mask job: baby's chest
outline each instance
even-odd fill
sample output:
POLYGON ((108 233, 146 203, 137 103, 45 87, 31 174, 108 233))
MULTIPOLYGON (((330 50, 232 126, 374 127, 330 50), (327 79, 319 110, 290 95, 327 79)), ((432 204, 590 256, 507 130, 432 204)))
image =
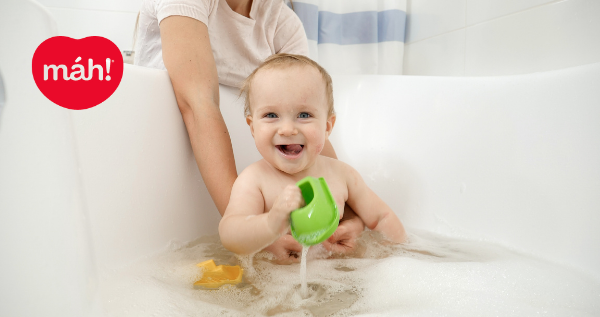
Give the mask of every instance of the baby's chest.
MULTIPOLYGON (((338 209, 340 213, 340 218, 343 214, 344 206, 347 199, 348 195, 347 185, 342 180, 338 179, 330 178, 326 178, 327 184, 334 199, 336 203, 338 209)), ((278 183, 272 183, 263 185, 263 195, 265 206, 264 212, 268 212, 272 207, 278 197, 285 187, 290 184, 296 184, 291 180, 289 181, 285 181, 278 183)))

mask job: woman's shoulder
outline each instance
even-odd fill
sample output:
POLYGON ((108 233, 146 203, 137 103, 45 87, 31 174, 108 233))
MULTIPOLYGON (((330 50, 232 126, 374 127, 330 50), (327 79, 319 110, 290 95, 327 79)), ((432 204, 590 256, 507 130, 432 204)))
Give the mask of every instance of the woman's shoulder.
POLYGON ((258 11, 262 12, 260 18, 265 19, 268 28, 272 30, 274 49, 275 53, 286 53, 303 55, 308 56, 308 46, 306 34, 301 20, 293 10, 281 0, 259 0, 260 4, 258 11))
POLYGON ((202 6, 218 4, 219 0, 142 0, 142 6, 149 6, 154 7, 163 5, 178 4, 182 4, 192 6, 202 6))
POLYGON ((291 17, 297 17, 293 10, 282 0, 253 0, 256 12, 259 15, 258 18, 267 19, 272 20, 273 19, 279 22, 289 19, 291 17))
POLYGON ((166 15, 180 15, 194 18, 198 15, 210 15, 218 6, 219 0, 142 0, 141 10, 155 16, 166 15))

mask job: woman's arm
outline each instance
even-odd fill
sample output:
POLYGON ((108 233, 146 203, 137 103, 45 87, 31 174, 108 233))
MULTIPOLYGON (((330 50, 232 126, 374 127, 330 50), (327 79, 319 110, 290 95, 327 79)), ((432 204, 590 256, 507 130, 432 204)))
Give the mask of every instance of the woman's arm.
POLYGON ((219 88, 217 71, 209 39, 208 28, 204 23, 188 17, 178 16, 170 16, 161 21, 160 26, 163 60, 171 80, 178 105, 185 123, 198 167, 208 190, 219 212, 223 215, 228 203, 232 187, 237 175, 231 142, 228 131, 219 108, 219 88))

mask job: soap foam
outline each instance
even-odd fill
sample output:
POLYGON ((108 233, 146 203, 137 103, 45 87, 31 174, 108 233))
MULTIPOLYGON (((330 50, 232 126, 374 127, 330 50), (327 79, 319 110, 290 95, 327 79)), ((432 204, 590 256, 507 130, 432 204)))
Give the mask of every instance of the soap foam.
POLYGON ((260 253, 253 257, 237 257, 222 247, 217 236, 206 237, 178 250, 171 250, 114 274, 103 281, 101 291, 108 316, 272 316, 343 316, 369 314, 380 316, 471 316, 494 315, 529 316, 536 314, 551 316, 600 316, 600 281, 579 272, 537 259, 519 254, 489 243, 448 238, 425 232, 410 233, 408 244, 397 246, 384 244, 377 233, 368 230, 360 238, 356 257, 329 258, 329 253, 320 245, 312 247, 308 253, 308 298, 301 298, 299 264, 279 265, 272 263, 268 254, 260 253), (237 285, 226 285, 217 290, 193 290, 192 283, 201 277, 201 271, 195 264, 213 258, 217 264, 236 265, 241 264, 244 268, 244 281, 237 285))

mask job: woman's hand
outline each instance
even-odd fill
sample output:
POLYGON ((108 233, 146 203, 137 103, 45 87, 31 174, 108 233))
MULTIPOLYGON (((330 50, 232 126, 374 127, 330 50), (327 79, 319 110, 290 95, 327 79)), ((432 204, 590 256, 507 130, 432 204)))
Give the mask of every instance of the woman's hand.
POLYGON ((278 264, 284 264, 286 265, 299 262, 303 246, 297 242, 290 234, 285 234, 279 238, 272 244, 263 250, 269 252, 274 255, 274 262, 278 264))

